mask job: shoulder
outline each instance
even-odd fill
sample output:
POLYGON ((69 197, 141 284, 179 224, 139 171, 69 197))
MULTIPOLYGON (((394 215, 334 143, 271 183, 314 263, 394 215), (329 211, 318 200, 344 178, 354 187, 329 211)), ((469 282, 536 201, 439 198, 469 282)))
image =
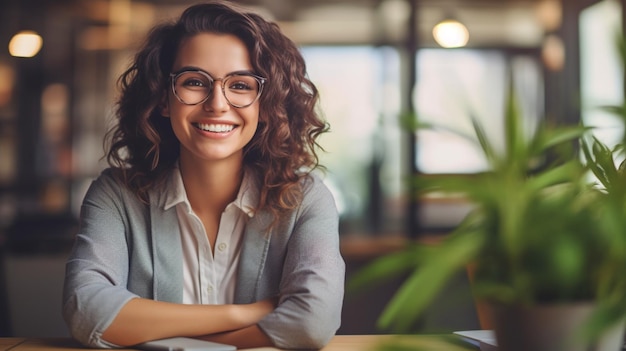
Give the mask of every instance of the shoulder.
POLYGON ((102 201, 113 202, 127 201, 135 197, 132 191, 125 185, 123 172, 120 170, 112 168, 107 168, 102 171, 92 182, 86 194, 86 199, 90 199, 102 201))
POLYGON ((319 171, 314 171, 305 175, 301 180, 301 185, 304 192, 315 192, 317 191, 330 192, 328 188, 325 183, 325 175, 319 171))
POLYGON ((125 184, 122 173, 113 169, 106 169, 100 173, 100 175, 94 179, 84 197, 80 213, 84 216, 96 216, 99 218, 113 218, 120 219, 128 225, 131 222, 141 223, 148 218, 151 205, 143 201, 125 184), (103 217, 106 212, 109 215, 103 217))
POLYGON ((123 175, 122 171, 117 169, 111 168, 105 168, 92 182, 91 189, 110 190, 121 191, 125 187, 123 179, 123 175))
POLYGON ((311 172, 301 179, 302 193, 302 206, 305 207, 313 205, 326 206, 331 206, 334 210, 335 206, 335 200, 333 195, 324 181, 323 174, 316 172, 311 172))

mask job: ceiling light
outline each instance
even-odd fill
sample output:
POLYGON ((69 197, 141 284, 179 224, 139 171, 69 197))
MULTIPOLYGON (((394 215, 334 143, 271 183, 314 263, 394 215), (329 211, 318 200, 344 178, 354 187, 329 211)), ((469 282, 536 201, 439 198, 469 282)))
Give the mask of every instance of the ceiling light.
POLYGON ((40 50, 42 46, 43 42, 42 37, 33 31, 21 31, 12 37, 9 43, 9 52, 12 56, 17 57, 32 57, 36 55, 40 50))
POLYGON ((543 0, 536 4, 535 10, 536 16, 543 29, 547 32, 555 31, 560 28, 562 21, 562 5, 560 0, 543 0))
POLYGON ((469 31, 463 24, 456 20, 451 19, 447 19, 438 23, 433 29, 433 35, 436 42, 441 46, 445 48, 456 48, 465 46, 469 40, 469 31))

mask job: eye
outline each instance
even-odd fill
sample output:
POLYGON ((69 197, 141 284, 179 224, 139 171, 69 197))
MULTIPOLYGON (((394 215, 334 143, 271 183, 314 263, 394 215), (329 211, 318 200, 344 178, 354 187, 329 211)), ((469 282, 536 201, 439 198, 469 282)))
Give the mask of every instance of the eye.
POLYGON ((231 83, 230 82, 229 87, 230 89, 239 90, 252 90, 252 88, 248 83, 241 81, 236 81, 231 83))
POLYGON ((189 89, 205 89, 211 87, 211 81, 206 77, 204 75, 197 72, 183 72, 176 78, 175 85, 178 87, 189 89))
POLYGON ((191 78, 184 80, 182 83, 183 86, 190 87, 203 87, 208 85, 202 80, 197 78, 191 78))
POLYGON ((249 91, 256 91, 258 88, 258 84, 256 80, 252 77, 246 76, 232 76, 227 80, 228 89, 234 91, 246 92, 249 91))

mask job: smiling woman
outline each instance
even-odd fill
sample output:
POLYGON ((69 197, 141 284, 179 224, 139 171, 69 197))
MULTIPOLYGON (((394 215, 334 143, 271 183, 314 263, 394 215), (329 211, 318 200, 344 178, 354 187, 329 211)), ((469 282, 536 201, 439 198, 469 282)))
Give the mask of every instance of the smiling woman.
POLYGON ((97 347, 129 346, 157 339, 179 336, 195 337, 235 345, 240 348, 271 345, 282 348, 322 348, 339 328, 345 267, 339 249, 337 210, 332 196, 318 175, 317 138, 327 130, 327 124, 315 112, 318 96, 316 87, 307 79, 305 63, 295 44, 279 31, 278 26, 226 2, 217 1, 189 7, 175 23, 162 24, 153 29, 132 64, 120 77, 121 93, 116 109, 117 123, 109 134, 108 160, 110 165, 92 184, 82 204, 81 227, 67 265, 64 294, 64 317, 74 337, 84 344, 97 347))

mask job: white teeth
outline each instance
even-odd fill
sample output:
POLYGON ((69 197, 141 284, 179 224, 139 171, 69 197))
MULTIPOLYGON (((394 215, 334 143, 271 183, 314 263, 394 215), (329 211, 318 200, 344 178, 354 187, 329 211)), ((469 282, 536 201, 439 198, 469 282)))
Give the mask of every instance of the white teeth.
POLYGON ((234 129, 234 125, 226 124, 210 124, 198 123, 197 126, 200 129, 204 131, 214 132, 221 133, 229 132, 234 129))

